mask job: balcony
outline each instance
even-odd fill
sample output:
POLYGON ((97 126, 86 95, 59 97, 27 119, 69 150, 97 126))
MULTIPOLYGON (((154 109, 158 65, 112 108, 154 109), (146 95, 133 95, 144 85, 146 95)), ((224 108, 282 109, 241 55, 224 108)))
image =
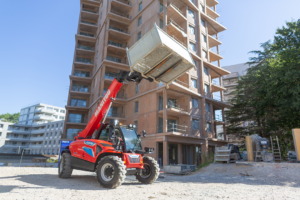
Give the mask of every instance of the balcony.
MULTIPOLYGON (((177 24, 186 24, 187 20, 187 19, 182 11, 176 6, 174 5, 176 4, 170 3, 167 8, 168 17, 172 18, 177 24)), ((163 11, 160 12, 160 17, 163 17, 163 11)), ((184 8, 185 10, 185 7, 184 8)))
POLYGON ((221 78, 223 78, 223 80, 233 78, 238 78, 239 77, 238 72, 232 72, 231 74, 225 75, 221 78))
POLYGON ((219 2, 216 0, 206 0, 206 4, 208 7, 212 7, 218 4, 219 2))
POLYGON ((13 141, 28 142, 30 139, 30 137, 25 138, 21 137, 16 137, 18 138, 12 137, 6 137, 5 141, 13 141))
POLYGON ((97 23, 95 22, 85 20, 81 20, 80 25, 80 31, 85 32, 91 33, 95 34, 97 31, 97 23))
POLYGON ((109 29, 109 36, 112 38, 118 38, 119 41, 124 41, 124 42, 130 39, 131 36, 128 30, 114 26, 110 26, 109 29))
POLYGON ((53 121, 57 119, 51 116, 43 115, 36 115, 32 118, 35 120, 48 120, 53 121))
POLYGON ((210 48, 212 48, 222 44, 220 41, 210 35, 208 35, 209 47, 210 48))
POLYGON ((38 149, 42 148, 42 145, 40 144, 31 144, 27 147, 30 148, 40 148, 38 149))
POLYGON ((186 41, 187 41, 186 37, 187 35, 185 29, 183 28, 179 25, 172 19, 171 18, 167 25, 167 33, 177 41, 184 46, 187 47, 186 41))
POLYGON ((224 124, 223 116, 221 115, 216 115, 212 118, 214 119, 214 123, 217 125, 221 125, 224 124))
POLYGON ((212 92, 214 92, 223 91, 227 89, 223 87, 219 84, 213 83, 212 83, 212 92))
POLYGON ((45 132, 47 130, 45 129, 39 129, 35 130, 33 130, 32 129, 31 134, 40 134, 45 132))
POLYGON ((114 54, 119 55, 123 57, 127 55, 125 47, 126 47, 126 45, 121 43, 115 42, 111 40, 108 41, 108 46, 107 48, 108 54, 114 54))
POLYGON ((116 113, 114 112, 109 111, 107 117, 107 119, 113 119, 126 120, 125 115, 125 113, 117 112, 116 113))
POLYGON ((217 53, 212 50, 209 50, 209 56, 210 62, 214 62, 222 59, 224 58, 217 53))
POLYGON ((209 67, 221 76, 227 75, 231 73, 225 69, 222 68, 211 63, 207 61, 203 60, 205 66, 206 65, 208 67, 209 67))
POLYGON ((35 122, 31 124, 33 125, 31 126, 36 126, 34 127, 38 126, 41 126, 46 124, 43 122, 35 122))
POLYGON ((97 7, 86 5, 88 4, 83 4, 83 6, 81 12, 81 18, 84 19, 92 21, 97 21, 99 16, 99 11, 97 7))
POLYGON ((71 75, 69 76, 70 80, 77 81, 84 83, 89 84, 92 82, 92 78, 90 77, 85 77, 79 76, 71 75))
POLYGON ((79 118, 75 117, 69 117, 68 119, 68 123, 81 124, 86 124, 86 120, 84 119, 79 118))
POLYGON ((111 9, 109 13, 108 12, 108 17, 110 17, 110 18, 125 24, 128 24, 128 26, 131 22, 132 17, 128 14, 132 8, 133 7, 129 4, 131 3, 124 3, 128 1, 115 0, 111 1, 111 9))
POLYGON ((224 87, 237 86, 238 85, 238 81, 236 79, 232 80, 228 79, 230 80, 224 80, 223 83, 224 87))
POLYGON ((107 57, 105 61, 104 60, 104 64, 109 66, 112 67, 118 68, 120 70, 124 70, 128 71, 129 70, 129 66, 125 59, 124 59, 109 55, 107 55, 107 57))
POLYGON ((121 12, 126 12, 126 13, 130 12, 131 8, 132 10, 132 5, 130 1, 128 0, 112 0, 112 7, 118 8, 118 11, 121 12))
POLYGON ((35 113, 45 113, 54 114, 57 112, 53 110, 54 109, 50 110, 45 108, 38 108, 40 109, 35 109, 35 113))
POLYGON ((217 21, 211 17, 202 12, 201 13, 201 17, 208 22, 208 34, 212 35, 216 34, 217 31, 218 33, 226 30, 226 28, 221 24, 217 21))
MULTIPOLYGON (((182 133, 189 134, 190 130, 190 128, 188 126, 180 125, 173 123, 171 123, 167 125, 167 130, 168 134, 170 132, 177 132, 182 133)), ((163 133, 163 125, 159 125, 157 128, 157 132, 159 133, 163 133)))
POLYGON ((95 44, 96 40, 95 34, 93 33, 81 31, 79 33, 75 35, 75 37, 76 41, 80 41, 91 42, 93 44, 95 44))
POLYGON ((39 136, 41 137, 32 137, 31 136, 30 141, 39 141, 37 142, 42 141, 44 140, 44 136, 39 136))
POLYGON ((209 7, 206 7, 206 14, 210 17, 215 20, 217 20, 218 16, 219 18, 220 16, 217 12, 213 10, 209 7))
POLYGON ((10 129, 6 130, 10 133, 24 134, 30 134, 30 131, 20 130, 10 129))
POLYGON ((84 4, 85 2, 89 4, 91 4, 98 7, 99 5, 100 7, 100 2, 104 0, 81 0, 84 4))
POLYGON ((195 4, 196 0, 180 0, 194 10, 198 10, 197 6, 195 4))
MULTIPOLYGON (((173 103, 169 103, 168 101, 167 110, 167 114, 171 116, 172 116, 189 115, 188 108, 187 106, 182 105, 175 103, 177 104, 173 103)), ((160 109, 159 114, 163 114, 163 110, 161 110, 160 109)))

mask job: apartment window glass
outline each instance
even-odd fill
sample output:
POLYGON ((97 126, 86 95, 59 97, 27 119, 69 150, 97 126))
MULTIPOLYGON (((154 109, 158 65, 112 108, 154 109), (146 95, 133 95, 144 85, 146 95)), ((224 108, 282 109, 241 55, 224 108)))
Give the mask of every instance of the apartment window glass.
POLYGON ((164 20, 160 19, 160 28, 163 29, 163 21, 164 20))
POLYGON ((209 85, 205 84, 204 85, 204 91, 205 93, 209 93, 209 85))
POLYGON ((64 120, 64 117, 63 116, 59 116, 59 120, 60 119, 64 120))
POLYGON ((23 135, 23 138, 27 138, 29 136, 27 135, 23 135))
POLYGON ((142 39, 141 38, 141 32, 139 32, 138 35, 138 40, 142 39))
POLYGON ((135 112, 137 113, 138 112, 138 108, 139 104, 138 102, 139 101, 135 102, 134 111, 135 112))
POLYGON ((202 34, 202 38, 203 42, 205 42, 206 44, 207 40, 206 35, 202 34))
POLYGON ((195 51, 196 51, 196 45, 195 44, 190 42, 189 45, 190 50, 195 51))
POLYGON ((71 99, 71 106, 81 107, 85 107, 88 105, 86 103, 88 102, 86 100, 78 99, 71 99))
POLYGON ((209 103, 205 103, 205 108, 207 112, 210 112, 210 104, 209 103))
POLYGON ((140 2, 139 5, 139 11, 143 10, 142 9, 142 2, 140 2))
POLYGON ((142 17, 138 18, 138 25, 139 27, 142 23, 142 17))
POLYGON ((51 128, 54 128, 54 124, 53 125, 52 123, 51 128))
POLYGON ((13 145, 17 145, 17 142, 12 142, 13 145))
POLYGON ((47 141, 45 141, 44 144, 47 145, 47 141))
POLYGON ((90 73, 88 72, 76 70, 75 69, 74 76, 85 77, 89 77, 90 73))
POLYGON ((163 110, 163 97, 161 96, 159 96, 159 110, 163 110))
POLYGON ((68 127, 67 132, 66 138, 69 139, 74 139, 74 137, 78 135, 78 133, 82 131, 82 129, 77 129, 69 128, 68 127))
POLYGON ((60 110, 60 113, 65 113, 65 110, 60 110))
POLYGON ((85 85, 73 84, 72 89, 73 91, 82 92, 88 92, 88 86, 85 85))
POLYGON ((199 120, 195 119, 192 119, 192 128, 196 130, 199 130, 199 120))
POLYGON ((160 7, 159 12, 162 12, 163 10, 163 5, 164 4, 160 3, 160 7))
POLYGON ((49 141, 49 145, 51 145, 51 141, 49 141))
POLYGON ((192 108, 198 108, 198 100, 194 98, 192 98, 192 108))
POLYGON ((207 67, 204 67, 204 71, 205 75, 209 76, 208 75, 208 71, 207 67))
POLYGON ((203 57, 207 59, 207 52, 204 50, 202 50, 202 53, 203 57))
POLYGON ((201 5, 201 8, 202 12, 205 12, 205 9, 203 5, 201 5))
POLYGON ((212 128, 211 123, 207 122, 207 130, 208 132, 212 132, 212 128))
POLYGON ((195 28, 193 26, 189 26, 189 31, 191 34, 195 34, 195 28))
POLYGON ((195 88, 197 88, 197 80, 195 79, 191 79, 191 86, 195 88))
POLYGON ((2 136, 2 132, 0 132, 0 138, 2 136))
POLYGON ((79 123, 84 123, 84 114, 80 114, 70 113, 69 116, 68 122, 79 123))
POLYGON ((3 128, 3 124, 0 124, 0 128, 3 128))
POLYGON ((194 18, 194 12, 190 10, 188 10, 188 15, 192 18, 194 18))
POLYGON ((136 93, 139 93, 139 83, 136 83, 136 93))
POLYGON ((205 26, 205 22, 202 18, 201 21, 202 26, 206 27, 205 26))

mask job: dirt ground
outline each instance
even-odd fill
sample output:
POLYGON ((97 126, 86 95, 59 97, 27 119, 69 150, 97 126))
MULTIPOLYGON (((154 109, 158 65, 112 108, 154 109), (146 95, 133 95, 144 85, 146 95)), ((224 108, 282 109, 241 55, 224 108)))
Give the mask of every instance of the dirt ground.
POLYGON ((95 173, 85 172, 74 170, 72 178, 68 179, 59 179, 57 175, 57 169, 49 168, 34 168, 0 167, 0 199, 65 199, 123 199, 185 199, 278 199, 293 199, 300 200, 300 164, 287 165, 273 164, 262 164, 254 166, 238 166, 234 164, 212 164, 207 167, 187 176, 171 175, 161 174, 160 178, 154 183, 150 185, 143 185, 136 181, 134 176, 128 176, 125 183, 116 189, 107 189, 100 187, 95 176, 95 173))

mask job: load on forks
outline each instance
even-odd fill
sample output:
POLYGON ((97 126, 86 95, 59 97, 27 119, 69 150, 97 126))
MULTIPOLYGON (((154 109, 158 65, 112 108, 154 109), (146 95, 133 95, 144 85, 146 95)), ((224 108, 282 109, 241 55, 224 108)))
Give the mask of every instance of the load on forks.
POLYGON ((159 165, 155 159, 146 155, 154 152, 154 148, 145 147, 143 150, 141 143, 141 136, 145 137, 146 132, 136 133, 134 125, 120 125, 113 122, 109 123, 105 123, 106 117, 117 94, 124 82, 134 82, 138 83, 143 79, 168 84, 195 66, 194 62, 187 48, 182 45, 168 35, 154 24, 153 28, 127 51, 130 68, 130 72, 120 71, 108 89, 90 120, 85 129, 81 131, 67 147, 61 149, 60 159, 58 171, 59 178, 68 178, 71 176, 73 169, 96 172, 98 181, 103 187, 110 188, 115 188, 121 185, 125 180, 126 175, 135 175, 138 181, 145 184, 151 184, 159 177, 159 165))

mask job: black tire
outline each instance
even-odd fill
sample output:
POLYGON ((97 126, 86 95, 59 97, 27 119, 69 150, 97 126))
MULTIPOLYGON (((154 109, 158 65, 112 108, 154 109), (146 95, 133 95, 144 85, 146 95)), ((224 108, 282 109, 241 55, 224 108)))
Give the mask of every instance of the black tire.
POLYGON ((71 167, 71 157, 70 153, 63 153, 61 156, 60 162, 58 168, 58 174, 59 178, 67 178, 71 177, 71 176, 73 169, 71 167))
POLYGON ((115 188, 119 186, 125 181, 126 173, 124 162, 123 163, 122 159, 117 156, 106 156, 101 159, 98 163, 96 170, 98 182, 104 187, 107 188, 115 188))
POLYGON ((154 158, 146 156, 144 158, 143 156, 144 169, 143 169, 141 174, 140 175, 136 175, 136 179, 142 183, 145 184, 150 184, 152 183, 158 178, 159 174, 159 166, 157 162, 154 158))

